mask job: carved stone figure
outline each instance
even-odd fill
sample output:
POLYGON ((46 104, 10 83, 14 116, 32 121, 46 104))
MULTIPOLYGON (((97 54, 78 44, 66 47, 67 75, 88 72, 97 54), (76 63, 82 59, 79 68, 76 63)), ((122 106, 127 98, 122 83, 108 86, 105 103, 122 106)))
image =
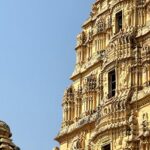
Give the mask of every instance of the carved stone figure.
POLYGON ((96 5, 94 3, 92 6, 92 10, 90 14, 92 16, 94 16, 96 13, 98 9, 96 5))
POLYGON ((72 146, 72 150, 81 150, 81 144, 79 139, 78 139, 74 141, 72 146))
POLYGON ((138 129, 138 125, 137 112, 136 113, 133 109, 131 112, 130 118, 129 116, 129 120, 130 134, 129 132, 130 136, 129 135, 130 138, 129 139, 130 141, 134 139, 135 139, 136 135, 137 137, 138 131, 137 133, 138 129))
POLYGON ((88 37, 89 41, 91 41, 93 36, 93 31, 92 28, 89 32, 88 37))
POLYGON ((149 126, 148 113, 143 113, 141 127, 140 136, 146 136, 144 137, 150 136, 150 130, 149 126))
POLYGON ((84 31, 82 31, 77 37, 77 45, 81 45, 85 43, 84 42, 86 41, 86 36, 84 31))
POLYGON ((132 26, 131 25, 131 16, 132 12, 131 8, 128 8, 126 12, 126 17, 125 15, 126 19, 126 27, 132 26))
POLYGON ((85 145, 85 132, 82 132, 79 136, 74 139, 72 146, 72 150, 83 150, 83 149, 85 145))
POLYGON ((101 18, 100 17, 96 23, 97 31, 97 33, 104 32, 105 30, 105 23, 103 19, 101 18))

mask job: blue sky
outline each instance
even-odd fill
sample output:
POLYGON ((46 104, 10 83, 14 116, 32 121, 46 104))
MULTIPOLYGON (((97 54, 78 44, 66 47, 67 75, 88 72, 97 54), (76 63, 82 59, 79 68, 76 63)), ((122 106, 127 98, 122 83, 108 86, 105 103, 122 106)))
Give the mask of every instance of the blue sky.
POLYGON ((5 121, 10 125, 13 135, 14 142, 23 150, 51 150, 57 144, 53 139, 59 130, 62 116, 61 111, 61 103, 64 90, 70 83, 69 78, 74 68, 75 62, 75 51, 74 51, 76 40, 76 36, 81 30, 81 26, 89 14, 91 5, 95 0, 62 0, 58 1, 50 0, 1 0, 0 3, 0 102, 1 106, 0 111, 0 119, 5 121))

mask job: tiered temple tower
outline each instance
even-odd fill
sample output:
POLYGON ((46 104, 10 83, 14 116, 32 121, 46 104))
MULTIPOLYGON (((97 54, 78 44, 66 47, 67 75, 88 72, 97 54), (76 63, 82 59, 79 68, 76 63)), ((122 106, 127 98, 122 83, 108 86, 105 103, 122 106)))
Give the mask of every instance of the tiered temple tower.
POLYGON ((61 130, 55 139, 60 143, 60 150, 150 150, 150 0, 97 0, 92 6, 92 10, 89 17, 82 26, 82 32, 77 36, 76 55, 76 63, 74 71, 71 77, 72 85, 65 91, 62 104, 63 110, 63 118, 61 130))
POLYGON ((9 127, 5 122, 1 121, 0 122, 0 150, 20 150, 20 148, 15 145, 12 141, 11 138, 12 134, 9 127))

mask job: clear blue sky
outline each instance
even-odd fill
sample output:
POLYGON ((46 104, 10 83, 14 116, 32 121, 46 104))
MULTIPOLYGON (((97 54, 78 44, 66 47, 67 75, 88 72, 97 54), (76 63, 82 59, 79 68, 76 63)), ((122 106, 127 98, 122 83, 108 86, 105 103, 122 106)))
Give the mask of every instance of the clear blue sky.
POLYGON ((53 139, 59 130, 62 116, 61 111, 61 103, 64 90, 70 83, 69 78, 73 70, 75 62, 75 51, 74 51, 76 40, 76 35, 81 31, 81 25, 89 15, 91 5, 94 0, 15 0, 1 0, 0 3, 0 119, 5 121, 10 125, 13 135, 13 141, 23 150, 51 150, 57 144, 53 139))

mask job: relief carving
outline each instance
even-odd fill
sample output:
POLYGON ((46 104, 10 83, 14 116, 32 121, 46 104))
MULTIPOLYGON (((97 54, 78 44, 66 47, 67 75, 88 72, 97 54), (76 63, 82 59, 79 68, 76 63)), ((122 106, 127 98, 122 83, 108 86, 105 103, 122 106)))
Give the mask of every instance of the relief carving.
POLYGON ((85 43, 86 40, 86 36, 84 31, 82 31, 77 37, 77 46, 79 46, 85 43))
POLYGON ((129 74, 126 67, 127 67, 126 63, 123 62, 120 66, 120 71, 119 75, 120 73, 119 78, 120 79, 119 82, 120 80, 119 84, 120 90, 128 88, 127 87, 127 83, 128 79, 127 79, 129 74))
POLYGON ((138 134, 138 125, 137 112, 136 113, 133 109, 131 112, 131 114, 129 118, 129 129, 130 127, 129 134, 129 141, 131 141, 135 139, 138 134))
POLYGON ((123 139, 124 138, 120 137, 116 140, 116 150, 122 150, 122 147, 123 139))
POLYGON ((112 26, 112 18, 110 14, 107 19, 107 28, 111 28, 112 26))
POLYGON ((126 11, 125 18, 126 22, 124 23, 126 23, 125 27, 127 27, 131 26, 131 18, 133 13, 131 8, 130 8, 128 4, 128 7, 126 11))
POLYGON ((105 31, 105 24, 104 19, 100 17, 97 21, 96 23, 97 33, 100 33, 105 31))
POLYGON ((83 132, 78 136, 76 137, 75 138, 72 143, 72 150, 84 150, 85 144, 85 138, 86 132, 85 131, 83 132))
POLYGON ((95 76, 93 75, 91 75, 85 79, 85 91, 87 92, 91 91, 95 91, 97 86, 97 81, 95 76))
POLYGON ((149 129, 150 125, 149 122, 148 113, 143 113, 142 118, 142 122, 140 126, 140 138, 142 136, 146 137, 150 136, 150 127, 149 129))
POLYGON ((96 5, 94 3, 92 6, 92 10, 90 14, 91 16, 91 17, 95 15, 97 13, 98 9, 96 5))

